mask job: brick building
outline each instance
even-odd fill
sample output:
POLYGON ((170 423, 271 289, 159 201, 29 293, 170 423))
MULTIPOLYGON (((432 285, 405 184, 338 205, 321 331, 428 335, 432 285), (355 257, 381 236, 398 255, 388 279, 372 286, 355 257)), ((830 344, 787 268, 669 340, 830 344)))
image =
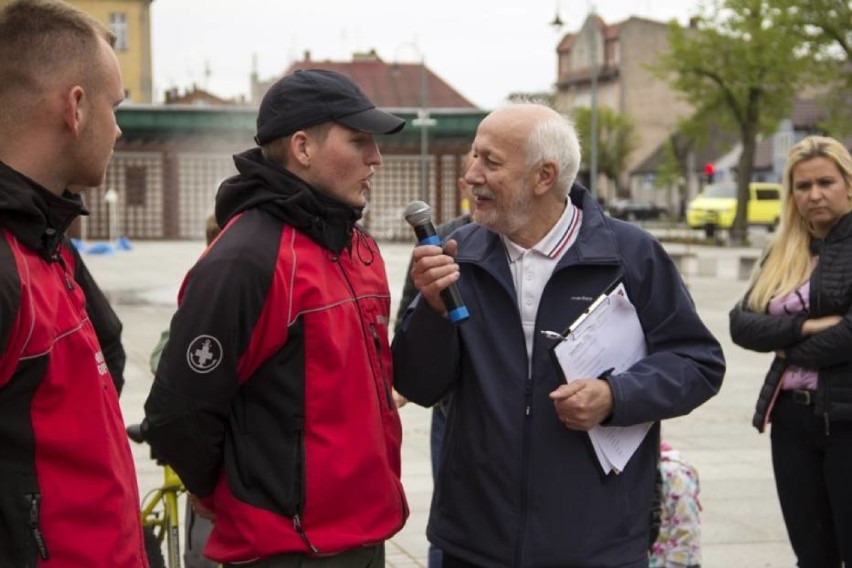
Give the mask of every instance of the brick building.
MULTIPOLYGON (((639 140, 638 148, 629 157, 626 174, 621 183, 622 187, 630 187, 631 192, 637 192, 636 181, 630 178, 630 171, 649 157, 660 144, 672 134, 680 118, 690 115, 692 110, 667 83, 653 76, 646 66, 656 62, 658 55, 668 49, 667 24, 636 17, 631 17, 619 23, 607 25, 597 14, 587 18, 579 31, 565 35, 557 48, 558 64, 556 107, 567 113, 579 106, 591 106, 592 94, 592 55, 597 73, 597 104, 601 107, 608 107, 630 118, 634 123, 639 140)), ((612 188, 599 184, 601 195, 606 198, 614 197, 612 188)))

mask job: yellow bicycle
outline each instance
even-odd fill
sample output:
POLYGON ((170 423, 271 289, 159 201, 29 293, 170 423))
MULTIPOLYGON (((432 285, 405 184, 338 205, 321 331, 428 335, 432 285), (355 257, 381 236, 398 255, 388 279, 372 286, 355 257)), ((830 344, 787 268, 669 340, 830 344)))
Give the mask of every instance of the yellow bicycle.
MULTIPOLYGON (((164 478, 162 485, 146 494, 142 500, 141 513, 146 552, 150 568, 180 568, 181 564, 179 525, 178 498, 186 492, 183 483, 171 467, 161 461, 154 458, 163 469, 164 478), (163 555, 162 544, 166 540, 167 560, 163 555)), ((128 438, 137 443, 144 443, 145 439, 140 424, 134 424, 127 427, 128 438)))

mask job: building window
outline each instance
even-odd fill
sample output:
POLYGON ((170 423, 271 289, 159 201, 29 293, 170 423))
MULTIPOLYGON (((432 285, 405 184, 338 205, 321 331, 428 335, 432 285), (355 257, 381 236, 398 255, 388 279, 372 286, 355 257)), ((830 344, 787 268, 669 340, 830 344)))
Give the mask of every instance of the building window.
POLYGON ((128 37, 127 15, 124 13, 110 13, 108 26, 110 30, 116 37, 115 48, 116 51, 127 51, 129 46, 128 37))
POLYGON ((128 206, 146 206, 147 173, 146 166, 135 166, 127 165, 125 173, 126 202, 128 206))

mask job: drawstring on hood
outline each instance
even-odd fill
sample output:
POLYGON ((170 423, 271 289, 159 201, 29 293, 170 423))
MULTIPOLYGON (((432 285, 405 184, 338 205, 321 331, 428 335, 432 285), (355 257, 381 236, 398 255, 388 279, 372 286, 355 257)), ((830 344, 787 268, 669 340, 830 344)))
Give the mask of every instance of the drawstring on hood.
POLYGON ((361 230, 356 229, 356 249, 359 259, 367 266, 371 265, 374 261, 376 256, 380 253, 374 248, 372 240, 366 238, 361 230))
POLYGON ((223 228, 233 216, 248 209, 257 208, 265 211, 308 236, 317 243, 337 254, 350 247, 355 224, 362 216, 362 208, 354 208, 320 192, 278 164, 264 158, 259 147, 233 156, 239 174, 224 181, 217 192, 215 213, 217 222, 223 228))

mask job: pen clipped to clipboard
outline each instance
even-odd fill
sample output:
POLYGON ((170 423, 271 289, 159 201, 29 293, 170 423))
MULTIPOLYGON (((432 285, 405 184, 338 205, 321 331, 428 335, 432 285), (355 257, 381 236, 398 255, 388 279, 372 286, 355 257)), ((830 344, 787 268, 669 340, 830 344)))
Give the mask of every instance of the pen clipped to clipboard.
MULTIPOLYGON (((541 332, 547 336, 558 341, 551 349, 566 382, 584 378, 600 377, 604 374, 619 374, 647 355, 647 348, 644 333, 635 308, 628 298, 623 282, 616 281, 594 300, 584 312, 561 334, 553 332, 541 332)), ((597 426, 588 432, 594 449, 604 473, 622 471, 650 428, 651 422, 625 427, 613 427, 597 426)))

